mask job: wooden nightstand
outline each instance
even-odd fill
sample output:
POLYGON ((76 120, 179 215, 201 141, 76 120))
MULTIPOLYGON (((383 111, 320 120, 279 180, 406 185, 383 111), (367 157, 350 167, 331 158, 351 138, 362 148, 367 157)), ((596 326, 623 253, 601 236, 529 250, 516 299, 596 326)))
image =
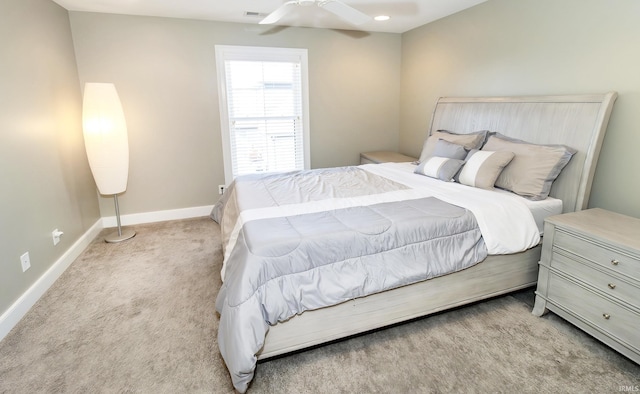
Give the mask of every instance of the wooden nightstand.
POLYGON ((640 220, 600 209, 591 209, 583 211, 550 217, 545 221, 544 234, 535 303, 533 314, 541 317, 548 309, 636 362, 640 364, 640 220))
POLYGON ((396 152, 386 151, 377 151, 375 152, 368 152, 360 154, 360 164, 371 164, 369 163, 377 164, 387 162, 412 162, 417 160, 417 158, 412 157, 401 154, 396 152))

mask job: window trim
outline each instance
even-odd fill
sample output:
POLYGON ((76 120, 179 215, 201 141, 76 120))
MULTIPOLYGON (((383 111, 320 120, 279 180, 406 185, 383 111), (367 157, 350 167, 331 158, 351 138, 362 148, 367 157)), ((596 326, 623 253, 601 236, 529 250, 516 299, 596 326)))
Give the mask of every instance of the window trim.
POLYGON ((310 135, 308 66, 308 50, 300 48, 264 47, 242 46, 216 45, 215 49, 220 117, 225 182, 228 186, 233 180, 232 161, 226 82, 225 60, 283 61, 300 62, 301 68, 301 86, 303 138, 304 169, 310 169, 310 135))

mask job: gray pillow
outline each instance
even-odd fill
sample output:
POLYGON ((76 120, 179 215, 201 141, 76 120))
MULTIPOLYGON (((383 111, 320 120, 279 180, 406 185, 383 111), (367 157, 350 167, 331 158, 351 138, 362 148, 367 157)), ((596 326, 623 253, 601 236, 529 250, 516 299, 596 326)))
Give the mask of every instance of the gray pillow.
POLYGON ((463 165, 465 162, 462 160, 455 159, 436 156, 432 156, 419 164, 414 171, 415 173, 438 179, 445 181, 451 181, 463 165))
POLYGON ((496 180, 506 166, 511 162, 514 157, 514 153, 503 151, 491 151, 474 149, 470 151, 465 161, 464 167, 457 176, 456 179, 459 183, 475 187, 486 189, 492 189, 496 180))
POLYGON ((468 151, 472 149, 480 149, 486 139, 488 132, 487 130, 463 134, 460 134, 445 130, 439 130, 432 133, 425 142, 419 160, 421 162, 434 155, 433 152, 438 140, 444 140, 451 143, 461 145, 468 151))
POLYGON ((511 162, 502 172, 496 181, 495 186, 516 193, 532 200, 542 200, 548 197, 553 182, 576 152, 573 148, 562 145, 547 145, 535 144, 512 138, 497 133, 490 136, 482 150, 514 152, 515 156, 511 162))
POLYGON ((459 160, 463 160, 466 158, 468 151, 461 145, 449 142, 446 140, 438 139, 436 143, 433 151, 431 156, 435 156, 455 159, 459 160))

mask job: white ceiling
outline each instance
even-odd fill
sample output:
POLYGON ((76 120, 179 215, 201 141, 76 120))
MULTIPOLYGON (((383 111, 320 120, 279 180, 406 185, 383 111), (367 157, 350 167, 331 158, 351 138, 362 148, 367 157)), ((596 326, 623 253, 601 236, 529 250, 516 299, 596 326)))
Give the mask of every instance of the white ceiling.
MULTIPOLYGON (((313 6, 296 8, 294 12, 280 20, 277 24, 285 26, 297 26, 379 32, 401 33, 486 1, 487 0, 416 0, 412 1, 392 0, 342 0, 347 4, 372 17, 379 15, 389 15, 391 19, 383 22, 371 21, 357 27, 350 25, 324 9, 313 6)), ((68 10, 134 15, 170 17, 256 24, 265 16, 286 2, 285 0, 107 0, 52 0, 68 10), (260 16, 245 16, 247 11, 263 14, 260 16)))

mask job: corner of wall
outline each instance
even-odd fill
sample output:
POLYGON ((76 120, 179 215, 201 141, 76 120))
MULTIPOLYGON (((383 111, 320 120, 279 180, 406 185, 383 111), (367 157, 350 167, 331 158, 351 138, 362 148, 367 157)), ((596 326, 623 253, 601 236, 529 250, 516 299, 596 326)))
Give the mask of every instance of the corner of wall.
POLYGON ((56 262, 54 262, 48 270, 0 316, 0 341, 14 328, 30 309, 87 247, 95 238, 103 228, 102 219, 99 219, 96 223, 83 234, 56 262))

